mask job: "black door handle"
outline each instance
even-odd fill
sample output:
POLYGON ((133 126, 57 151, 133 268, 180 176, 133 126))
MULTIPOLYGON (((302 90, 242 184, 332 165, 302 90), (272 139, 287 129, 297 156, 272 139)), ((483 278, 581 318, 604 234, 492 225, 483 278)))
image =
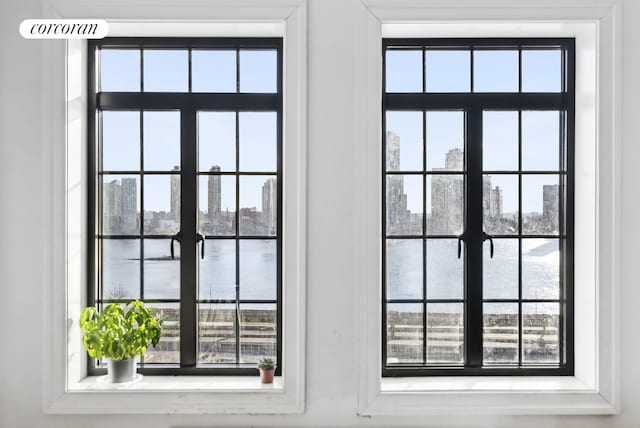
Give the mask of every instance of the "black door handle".
POLYGON ((170 247, 171 259, 175 259, 174 250, 174 241, 178 241, 180 244, 182 241, 182 235, 181 231, 172 236, 171 241, 170 247))
POLYGON ((196 235, 196 243, 200 243, 201 245, 201 259, 204 259, 205 251, 205 238, 202 234, 198 233, 196 235))
POLYGON ((465 234, 463 232, 458 238, 458 259, 462 258, 461 257, 462 251, 462 242, 465 238, 465 234))
POLYGON ((483 232, 483 242, 488 239, 490 243, 490 258, 493 258, 494 254, 494 245, 493 241, 492 236, 491 236, 485 232, 483 232))
MULTIPOLYGON (((176 241, 182 244, 182 233, 181 231, 172 236, 170 246, 171 258, 175 260, 174 243, 176 241)), ((202 234, 198 233, 196 235, 196 243, 201 243, 201 258, 204 259, 205 249, 205 238, 202 234)))

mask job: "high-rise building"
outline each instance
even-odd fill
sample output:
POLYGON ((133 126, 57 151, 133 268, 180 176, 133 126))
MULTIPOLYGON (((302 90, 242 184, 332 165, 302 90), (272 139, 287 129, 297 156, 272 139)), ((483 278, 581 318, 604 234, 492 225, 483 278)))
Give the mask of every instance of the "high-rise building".
POLYGON ((462 149, 458 148, 455 148, 448 151, 445 157, 445 170, 458 171, 462 171, 464 166, 464 153, 462 149))
MULTIPOLYGON (((210 224, 215 228, 220 221, 221 205, 221 176, 216 174, 208 176, 208 216, 210 224)), ((220 172, 221 168, 215 165, 210 168, 210 171, 215 173, 220 172)))
POLYGON ((129 178, 115 179, 109 182, 105 182, 103 186, 103 222, 104 233, 109 234, 138 234, 138 216, 137 205, 138 201, 137 188, 137 178, 129 178))
MULTIPOLYGON (((407 207, 407 196, 404 191, 404 177, 401 175, 387 175, 386 188, 387 197, 386 204, 386 219, 388 230, 392 233, 401 233, 408 229, 411 219, 411 214, 407 207)), ((393 132, 387 132, 386 147, 386 162, 388 171, 400 171, 400 143, 399 136, 393 132)))
POLYGON ((137 193, 137 178, 121 178, 121 217, 122 233, 127 234, 133 234, 138 233, 138 223, 137 202, 138 198, 137 193))
MULTIPOLYGON (((431 216, 428 220, 428 233, 447 234, 460 234, 463 223, 464 207, 464 180, 462 175, 440 175, 436 174, 431 176, 431 216)), ((433 172, 442 171, 462 171, 464 164, 464 153, 460 148, 455 148, 448 151, 445 158, 445 168, 433 168, 433 172)))
POLYGON ((121 233, 121 221, 122 209, 121 188, 119 180, 114 180, 103 183, 103 230, 105 234, 121 233))
POLYGON ((503 217, 503 190, 498 186, 492 187, 491 176, 485 175, 483 178, 483 214, 485 221, 492 218, 494 219, 503 217))
POLYGON ((387 134, 386 145, 386 155, 387 171, 398 171, 400 168, 400 141, 399 136, 392 131, 388 131, 387 134))
POLYGON ((171 171, 175 173, 171 175, 170 180, 170 218, 176 221, 180 221, 180 183, 179 166, 174 166, 173 170, 171 171))
POLYGON ((496 186, 490 190, 490 211, 489 215, 494 218, 499 218, 503 216, 503 190, 498 186, 496 186))
POLYGON ((559 208, 559 185, 555 184, 556 185, 543 185, 543 213, 542 218, 546 229, 554 230, 558 230, 559 208))
POLYGON ((268 234, 275 234, 277 230, 277 178, 268 178, 262 187, 262 222, 268 234))

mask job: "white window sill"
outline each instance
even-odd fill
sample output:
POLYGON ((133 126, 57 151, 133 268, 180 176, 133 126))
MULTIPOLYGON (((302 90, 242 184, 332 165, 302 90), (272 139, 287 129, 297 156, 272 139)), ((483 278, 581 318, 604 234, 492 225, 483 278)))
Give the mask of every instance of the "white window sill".
POLYGON ((281 377, 274 377, 274 384, 262 384, 259 376, 255 376, 144 376, 137 380, 130 382, 115 384, 105 382, 105 376, 89 376, 76 383, 68 385, 68 392, 107 391, 150 392, 224 392, 247 393, 284 393, 284 385, 281 377))
POLYGON ((595 390, 593 386, 575 377, 451 377, 409 378, 383 378, 379 380, 378 392, 367 397, 366 405, 360 407, 360 414, 369 416, 380 415, 392 416, 413 415, 440 415, 453 413, 463 415, 556 415, 615 414, 617 411, 610 398, 595 390))
POLYGON ((294 385, 290 387, 283 377, 274 377, 274 384, 262 384, 258 375, 237 377, 225 376, 145 376, 140 379, 129 383, 115 384, 106 383, 104 376, 91 376, 74 383, 69 383, 65 391, 57 395, 46 406, 45 411, 50 414, 285 414, 300 413, 304 411, 304 404, 294 385))
POLYGON ((422 392, 427 393, 460 391, 473 392, 502 392, 506 391, 519 392, 539 392, 546 391, 550 392, 589 391, 594 391, 594 389, 576 377, 499 377, 427 377, 383 378, 381 382, 380 393, 422 392))

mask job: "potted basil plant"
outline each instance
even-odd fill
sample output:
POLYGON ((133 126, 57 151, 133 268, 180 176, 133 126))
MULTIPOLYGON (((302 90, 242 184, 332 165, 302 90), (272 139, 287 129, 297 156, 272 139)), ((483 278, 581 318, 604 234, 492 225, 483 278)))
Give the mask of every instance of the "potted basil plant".
POLYGON ((150 345, 154 346, 158 344, 161 334, 161 320, 152 314, 151 308, 145 307, 143 302, 136 300, 123 307, 119 304, 108 304, 100 314, 94 307, 85 308, 82 312, 79 323, 83 334, 83 346, 91 357, 108 360, 108 380, 113 383, 119 383, 131 381, 136 378, 136 356, 142 356, 150 345))

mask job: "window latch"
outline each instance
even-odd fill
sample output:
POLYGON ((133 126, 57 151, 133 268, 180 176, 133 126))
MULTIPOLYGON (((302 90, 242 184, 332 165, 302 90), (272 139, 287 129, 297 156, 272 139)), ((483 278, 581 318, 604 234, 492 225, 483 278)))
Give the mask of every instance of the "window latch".
POLYGON ((493 241, 492 236, 488 234, 485 232, 483 232, 483 242, 488 239, 490 243, 490 258, 493 258, 494 254, 494 245, 493 241))
POLYGON ((205 251, 205 238, 203 234, 197 233, 196 236, 196 243, 200 243, 201 245, 201 259, 204 259, 205 251))
POLYGON ((174 250, 174 241, 178 241, 180 244, 182 240, 182 235, 181 231, 172 236, 171 240, 170 249, 171 255, 171 259, 175 259, 174 250))

